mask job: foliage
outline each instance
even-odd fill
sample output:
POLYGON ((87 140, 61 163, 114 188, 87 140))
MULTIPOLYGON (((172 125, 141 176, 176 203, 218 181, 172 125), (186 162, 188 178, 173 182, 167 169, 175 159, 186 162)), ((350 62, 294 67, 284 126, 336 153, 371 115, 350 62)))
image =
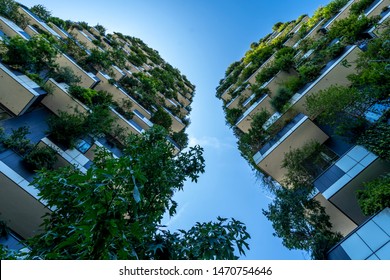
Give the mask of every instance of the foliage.
POLYGON ((352 44, 360 39, 360 35, 372 25, 378 19, 374 18, 368 18, 364 16, 350 15, 349 17, 339 20, 334 23, 329 31, 328 36, 329 39, 332 40, 336 38, 342 38, 342 42, 343 41, 348 44, 352 44))
POLYGON ((105 36, 106 30, 107 29, 103 26, 99 24, 98 24, 93 27, 99 32, 101 36, 105 36))
POLYGON ((375 0, 361 0, 357 2, 352 4, 350 10, 350 14, 359 15, 364 12, 364 10, 368 8, 374 1, 375 0))
POLYGON ((236 108, 228 109, 230 108, 225 108, 225 112, 226 124, 230 126, 231 127, 233 127, 236 123, 239 118, 242 114, 243 113, 241 109, 236 108))
POLYGON ((26 126, 22 126, 16 129, 12 129, 12 132, 10 136, 4 136, 2 137, 2 141, 5 147, 13 150, 20 155, 23 156, 27 153, 32 149, 32 144, 31 144, 29 139, 26 138, 27 134, 31 133, 30 132, 28 127, 26 126))
POLYGON ((172 124, 172 120, 169 113, 166 112, 162 107, 158 107, 157 111, 153 113, 153 114, 150 120, 155 124, 159 125, 163 127, 168 131, 171 129, 172 124))
POLYGON ((80 76, 76 76, 71 68, 67 66, 63 67, 58 67, 51 76, 55 80, 59 83, 65 83, 72 86, 72 85, 76 85, 80 83, 81 82, 81 78, 80 76))
POLYGON ((99 105, 104 106, 108 106, 113 103, 112 99, 112 95, 109 93, 105 91, 98 91, 91 89, 72 85, 74 86, 70 86, 68 90, 70 94, 84 103, 88 106, 95 106, 99 105))
POLYGON ((185 149, 183 148, 187 147, 189 139, 188 140, 188 135, 185 131, 184 129, 179 132, 173 132, 172 137, 173 140, 179 145, 181 149, 185 149))
POLYGON ((219 259, 232 260, 239 259, 234 253, 235 247, 238 249, 239 254, 245 255, 245 249, 249 249, 248 243, 244 240, 251 238, 247 232, 244 224, 234 219, 230 221, 224 218, 218 217, 217 222, 197 223, 189 231, 180 230, 174 233, 163 231, 156 236, 156 242, 153 246, 156 251, 156 255, 155 259, 164 259, 195 260, 219 259))
POLYGON ((321 146, 318 142, 314 141, 309 141, 300 148, 291 150, 286 153, 284 157, 282 167, 287 169, 285 177, 286 177, 283 183, 287 186, 297 186, 300 188, 312 189, 312 182, 314 178, 310 172, 304 166, 305 162, 309 160, 311 165, 315 165, 317 160, 313 159, 313 155, 319 155, 321 150, 321 146))
POLYGON ((37 72, 45 69, 54 67, 54 63, 56 55, 57 55, 58 51, 54 45, 53 45, 46 39, 44 35, 35 35, 27 42, 30 47, 31 51, 31 55, 33 59, 32 67, 31 68, 37 72))
POLYGON ((254 153, 256 153, 263 146, 265 141, 269 135, 263 128, 264 123, 269 119, 270 115, 265 109, 261 111, 256 113, 252 118, 251 127, 247 133, 242 135, 239 139, 238 143, 238 147, 240 151, 242 156, 250 162, 253 161, 252 157, 254 153))
POLYGON ((0 16, 2 16, 11 20, 16 23, 19 27, 24 28, 28 25, 26 17, 18 12, 18 3, 13 0, 0 0, 0 16))
POLYGON ((376 154, 380 157, 390 161, 390 149, 389 151, 390 143, 390 128, 389 124, 386 119, 382 119, 384 120, 380 120, 371 127, 369 128, 358 138, 357 143, 366 147, 367 149, 376 154))
POLYGON ((48 42, 43 35, 36 35, 27 41, 17 36, 11 38, 6 46, 7 48, 4 58, 4 62, 12 66, 21 68, 24 70, 31 70, 35 72, 38 72, 44 69, 49 68, 49 69, 54 67, 54 60, 57 53, 57 49, 48 42))
POLYGON ((110 115, 110 110, 104 103, 101 105, 95 105, 92 111, 86 117, 83 124, 84 135, 88 134, 95 138, 100 137, 104 134, 110 133, 114 122, 114 118, 110 115))
POLYGON ((59 112, 59 116, 54 116, 48 119, 48 132, 50 136, 54 141, 67 147, 71 148, 75 147, 76 141, 85 133, 83 125, 84 127, 85 116, 81 114, 71 114, 64 112, 59 112))
POLYGON ((282 87, 279 87, 274 97, 270 102, 274 109, 279 112, 283 112, 286 105, 294 94, 295 93, 286 88, 282 87))
POLYGON ((309 62, 302 65, 297 69, 299 73, 302 80, 303 81, 306 83, 310 82, 317 78, 320 73, 321 69, 322 69, 322 65, 315 64, 311 62, 309 62))
POLYGON ((18 36, 15 36, 9 39, 7 46, 6 44, 6 52, 3 57, 3 61, 7 64, 18 67, 25 67, 29 64, 32 59, 31 51, 26 41, 22 38, 18 36))
POLYGON ((50 169, 52 169, 57 160, 56 153, 52 148, 46 146, 42 147, 41 147, 37 145, 31 149, 31 151, 24 156, 23 160, 28 166, 31 170, 35 170, 43 168, 50 169))
POLYGON ((372 215, 382 210, 387 207, 390 207, 390 172, 384 176, 380 177, 368 182, 364 183, 364 189, 357 191, 357 195, 358 201, 363 213, 366 215, 372 215))
POLYGON ((107 73, 112 65, 112 63, 109 57, 109 53, 107 52, 102 51, 94 47, 91 51, 90 55, 85 58, 85 63, 91 67, 95 68, 98 70, 105 70, 107 73))
POLYGON ((324 259, 326 252, 336 243, 342 238, 341 234, 331 232, 332 226, 324 209, 317 200, 311 198, 310 190, 303 188, 296 188, 290 189, 282 188, 276 191, 276 196, 273 202, 268 205, 268 210, 263 210, 263 214, 270 220, 275 231, 274 236, 281 238, 284 246, 289 249, 299 249, 311 252, 311 257, 324 259))
POLYGON ((37 4, 30 8, 31 13, 32 12, 40 18, 46 21, 51 17, 51 12, 47 10, 47 8, 40 4, 37 4))
MULTIPOLYGON (((216 223, 198 224, 187 232, 181 231, 179 235, 161 230, 160 224, 163 214, 167 211, 174 216, 178 204, 172 200, 173 192, 182 190, 186 179, 196 182, 200 173, 204 173, 204 161, 201 148, 197 146, 175 157, 172 154, 163 129, 155 127, 142 135, 131 135, 125 148, 123 157, 115 158, 106 150, 99 150, 96 154, 94 165, 84 174, 70 167, 53 171, 40 171, 34 181, 41 198, 47 201, 48 206, 55 210, 45 218, 44 231, 29 241, 32 248, 30 256, 38 256, 44 259, 153 259, 174 258, 235 258, 233 244, 246 248, 245 240, 249 237, 241 223, 235 221, 228 223, 221 219, 216 223), (223 235, 212 243, 213 237, 212 233, 223 235), (204 252, 206 243, 211 246, 204 252), (221 243, 228 249, 221 250, 221 243), (179 243, 184 246, 178 250, 179 243), (185 238, 180 238, 181 233, 185 238)), ((238 246, 240 254, 244 252, 238 246)))

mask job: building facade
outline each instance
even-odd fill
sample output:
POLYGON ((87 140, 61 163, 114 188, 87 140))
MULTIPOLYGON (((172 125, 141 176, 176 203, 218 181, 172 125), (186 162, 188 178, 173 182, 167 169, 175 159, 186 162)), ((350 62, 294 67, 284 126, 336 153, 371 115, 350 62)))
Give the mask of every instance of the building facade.
MULTIPOLYGON (((332 94, 345 90, 347 96, 355 91, 361 95, 364 90, 374 92, 373 86, 358 84, 356 77, 362 81, 361 74, 374 63, 379 63, 384 71, 388 71, 388 58, 370 54, 370 49, 377 42, 388 42, 389 34, 389 23, 390 1, 382 0, 364 1, 353 0, 333 2, 317 10, 311 18, 304 15, 290 22, 275 24, 272 33, 252 44, 250 49, 241 60, 231 64, 217 88, 217 98, 221 99, 227 120, 238 139, 238 143, 241 153, 254 169, 284 188, 296 188, 291 183, 292 170, 286 162, 286 158, 313 149, 310 154, 306 154, 299 163, 302 174, 308 177, 313 190, 312 197, 324 207, 332 225, 332 231, 348 236, 369 219, 360 209, 356 193, 364 188, 365 183, 387 174, 390 170, 389 158, 375 152, 375 148, 358 139, 365 130, 381 125, 388 127, 389 119, 389 99, 385 89, 379 89, 377 95, 355 103, 353 99, 341 109, 337 106, 341 99, 331 99, 332 94), (364 124, 359 133, 353 134, 353 123, 357 120, 364 124), (342 133, 338 132, 343 123, 351 126, 342 133), (348 26, 354 26, 355 31, 347 32, 348 26), (361 63, 366 58, 366 67, 361 63), (326 113, 329 119, 323 118, 326 113)), ((381 221, 389 226, 390 222, 388 215, 382 214, 381 221)), ((387 45, 383 43, 380 51, 388 52, 387 45)), ((354 237, 341 244, 352 244, 354 237)), ((337 258, 338 254, 330 253, 329 258, 337 258)), ((388 247, 382 256, 388 256, 388 247)))
MULTIPOLYGON (((2 230, 6 227, 9 234, 6 238, 1 237, 0 242, 14 249, 19 249, 23 246, 20 242, 40 232, 43 216, 52 210, 39 197, 38 192, 32 183, 37 168, 27 164, 25 159, 31 152, 50 149, 56 154, 51 169, 72 165, 84 173, 93 164, 95 148, 101 147, 110 151, 115 156, 121 156, 121 149, 127 134, 141 134, 150 129, 155 125, 161 125, 168 131, 167 142, 171 143, 172 157, 187 146, 185 129, 189 123, 190 106, 196 88, 179 71, 161 58, 157 52, 149 47, 139 39, 118 33, 108 34, 84 23, 43 20, 21 4, 17 12, 25 19, 22 26, 4 17, 0 17, 0 30, 2 49, 5 49, 0 66, 0 216, 2 230), (93 114, 99 114, 104 111, 104 115, 111 119, 110 127, 98 132, 86 131, 75 137, 71 144, 60 141, 48 132, 50 120, 57 117, 76 118, 87 118, 93 114), (37 41, 46 44, 45 56, 50 49, 50 54, 39 67, 31 62, 40 59, 35 57, 29 61, 20 62, 6 50, 16 41, 35 50, 37 41)), ((59 135, 67 133, 65 127, 60 128, 59 135)), ((62 135, 65 140, 72 135, 62 135)))

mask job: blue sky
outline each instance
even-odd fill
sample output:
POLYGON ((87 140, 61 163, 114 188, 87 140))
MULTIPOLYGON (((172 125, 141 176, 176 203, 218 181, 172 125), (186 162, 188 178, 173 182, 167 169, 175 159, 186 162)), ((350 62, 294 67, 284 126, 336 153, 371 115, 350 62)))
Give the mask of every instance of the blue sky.
POLYGON ((261 213, 261 208, 266 208, 270 200, 247 163, 239 154, 233 134, 225 124, 221 101, 215 98, 215 90, 227 67, 233 62, 242 58, 252 42, 256 41, 272 31, 272 26, 279 21, 283 22, 293 20, 303 14, 311 15, 319 6, 328 4, 329 0, 302 0, 298 1, 286 0, 273 1, 259 0, 163 0, 114 0, 110 1, 92 0, 74 1, 22 0, 18 2, 30 7, 38 3, 44 5, 54 16, 75 21, 87 21, 90 25, 101 24, 111 32, 115 31, 141 39, 151 47, 157 50, 165 60, 185 74, 192 83, 196 85, 196 95, 192 104, 191 124, 187 131, 190 136, 190 144, 199 144, 205 148, 206 172, 200 178, 197 184, 187 183, 184 192, 176 194, 176 199, 179 203, 178 214, 167 222, 172 229, 180 228, 187 229, 197 222, 213 220, 218 216, 235 218, 245 223, 252 237, 246 259, 305 259, 309 257, 305 252, 287 250, 281 244, 281 240, 272 236, 273 230, 271 225, 261 213))

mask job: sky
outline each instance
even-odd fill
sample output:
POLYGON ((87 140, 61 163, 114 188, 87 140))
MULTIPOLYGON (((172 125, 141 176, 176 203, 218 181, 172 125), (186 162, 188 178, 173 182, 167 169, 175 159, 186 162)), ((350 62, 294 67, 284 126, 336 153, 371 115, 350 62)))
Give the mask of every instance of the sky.
POLYGON ((75 21, 84 21, 93 26, 98 23, 104 26, 110 32, 118 32, 140 38, 150 47, 157 50, 164 60, 180 70, 196 87, 195 97, 192 105, 191 124, 187 130, 190 138, 190 145, 200 144, 204 149, 204 155, 206 162, 206 171, 199 179, 198 183, 187 182, 183 192, 175 194, 175 200, 179 203, 178 212, 172 219, 164 219, 170 229, 188 229, 197 222, 215 221, 217 216, 228 218, 232 217, 245 223, 251 236, 250 249, 242 259, 260 260, 265 259, 273 260, 308 259, 308 253, 296 250, 290 251, 282 246, 281 240, 273 236, 272 224, 262 215, 262 209, 266 209, 271 200, 246 161, 240 156, 233 133, 225 124, 221 101, 215 97, 216 88, 230 64, 241 59, 252 43, 272 32, 272 26, 278 21, 284 22, 293 20, 304 14, 312 15, 318 7, 326 5, 330 0, 281 0, 277 1, 259 0, 141 0, 113 0, 109 1, 95 0, 69 0, 65 1, 35 0, 18 0, 28 7, 38 4, 44 5, 54 16, 75 21))

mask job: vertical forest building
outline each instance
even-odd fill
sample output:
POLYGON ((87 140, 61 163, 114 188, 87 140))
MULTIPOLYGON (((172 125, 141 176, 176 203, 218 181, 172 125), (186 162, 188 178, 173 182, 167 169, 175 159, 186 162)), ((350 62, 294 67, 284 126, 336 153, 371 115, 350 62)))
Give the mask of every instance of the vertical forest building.
MULTIPOLYGON (((271 33, 253 44, 242 59, 231 64, 219 84, 216 96, 222 101, 227 123, 232 129, 238 140, 237 144, 242 155, 264 180, 264 185, 274 192, 280 216, 285 211, 284 220, 278 224, 272 219, 277 236, 282 237, 285 245, 291 249, 307 249, 313 253, 320 243, 316 236, 322 226, 312 220, 313 209, 308 207, 308 201, 313 201, 323 209, 329 218, 332 232, 344 237, 339 244, 334 240, 321 248, 322 258, 337 259, 390 259, 390 215, 389 211, 390 191, 390 160, 388 151, 390 131, 390 31, 389 26, 390 0, 335 0, 315 11, 312 17, 304 15, 293 21, 275 24, 271 33), (301 205, 303 225, 298 229, 293 226, 296 205, 301 205), (302 238, 297 235, 303 228, 311 233, 302 238), (288 201, 282 194, 295 201, 295 206, 288 206, 288 201), (304 243, 298 238, 310 240, 304 243), (292 240, 297 243, 287 245, 292 240)), ((270 210, 265 213, 270 218, 270 210)))

